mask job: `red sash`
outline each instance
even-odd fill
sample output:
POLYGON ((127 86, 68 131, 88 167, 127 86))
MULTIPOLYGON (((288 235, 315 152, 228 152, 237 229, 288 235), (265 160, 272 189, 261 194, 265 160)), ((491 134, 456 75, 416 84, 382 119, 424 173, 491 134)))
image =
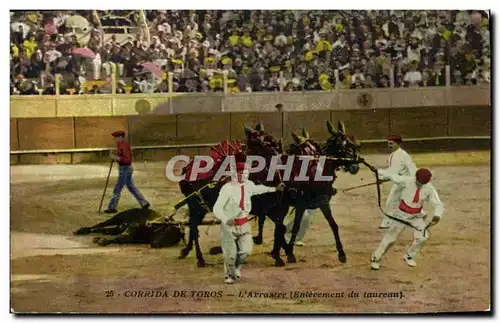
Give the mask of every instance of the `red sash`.
POLYGON ((422 206, 418 208, 415 208, 408 206, 402 199, 399 205, 399 209, 404 212, 410 214, 417 214, 421 212, 422 208, 422 206))
POLYGON ((246 217, 242 218, 238 218, 234 220, 236 222, 234 222, 236 226, 240 226, 243 225, 248 222, 248 218, 246 217))

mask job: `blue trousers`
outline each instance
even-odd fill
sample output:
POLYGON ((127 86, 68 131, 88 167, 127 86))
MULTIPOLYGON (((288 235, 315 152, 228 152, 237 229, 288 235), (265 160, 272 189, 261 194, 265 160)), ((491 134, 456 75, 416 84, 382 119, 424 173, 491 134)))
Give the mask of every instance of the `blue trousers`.
POLYGON ((140 204, 142 207, 148 203, 144 198, 142 194, 134 184, 132 179, 133 169, 131 165, 119 165, 119 177, 117 182, 114 188, 113 196, 109 204, 108 209, 116 209, 120 198, 121 192, 126 185, 130 192, 140 204))

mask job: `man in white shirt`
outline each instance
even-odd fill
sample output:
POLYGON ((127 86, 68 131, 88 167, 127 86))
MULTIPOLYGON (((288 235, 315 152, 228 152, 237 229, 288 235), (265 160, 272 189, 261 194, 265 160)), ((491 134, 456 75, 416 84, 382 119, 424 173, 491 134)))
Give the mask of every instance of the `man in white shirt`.
MULTIPOLYGON (((400 135, 392 135, 387 137, 388 147, 392 152, 388 160, 389 167, 386 169, 378 169, 379 174, 386 172, 402 176, 414 176, 417 169, 410 155, 406 151, 401 148, 402 138, 400 135)), ((386 202, 386 211, 390 216, 400 201, 400 197, 397 193, 397 185, 393 184, 386 202)), ((379 228, 384 229, 389 227, 391 222, 385 214, 379 228)))
POLYGON ((246 164, 239 161, 236 165, 237 171, 237 179, 226 184, 222 187, 213 209, 214 216, 221 221, 221 245, 223 253, 224 265, 225 283, 230 284, 240 279, 241 275, 241 267, 252 250, 252 243, 251 226, 248 222, 248 212, 252 209, 251 196, 255 195, 282 190, 283 186, 281 185, 276 188, 262 185, 256 185, 252 182, 247 180, 243 173, 246 164))
POLYGON ((44 59, 44 62, 50 64, 59 58, 63 56, 62 55, 59 51, 56 50, 55 45, 50 45, 48 51, 46 51, 44 59))
POLYGON ((346 46, 347 44, 347 40, 346 42, 345 37, 342 33, 337 40, 337 41, 334 42, 332 46, 332 49, 335 49, 337 47, 342 47, 342 48, 346 46))
POLYGON ((355 84, 356 80, 358 79, 362 82, 366 81, 365 80, 365 78, 363 74, 359 68, 357 68, 356 67, 355 72, 352 76, 352 84, 355 84))
POLYGON ((413 227, 414 239, 412 245, 407 249, 403 258, 408 265, 412 267, 416 266, 415 258, 418 254, 424 243, 428 238, 428 234, 426 234, 426 226, 423 217, 422 206, 424 202, 428 202, 434 207, 434 215, 430 225, 437 224, 443 215, 444 207, 434 187, 430 182, 432 175, 428 169, 423 168, 418 170, 414 176, 401 176, 390 172, 386 170, 380 170, 380 175, 390 179, 394 182, 397 187, 397 194, 401 196, 398 208, 392 215, 405 222, 394 221, 390 229, 383 237, 381 242, 377 248, 373 253, 371 259, 371 266, 373 270, 378 270, 380 261, 390 245, 395 242, 397 238, 406 227, 413 227))
POLYGON ((407 72, 404 77, 404 82, 408 83, 410 87, 414 86, 418 86, 419 84, 422 80, 422 76, 420 72, 421 71, 416 70, 416 64, 415 62, 411 62, 412 66, 410 70, 410 71, 407 72))
POLYGON ((284 34, 284 32, 280 32, 280 34, 275 38, 274 42, 274 46, 278 47, 282 47, 286 45, 287 43, 287 38, 284 34))

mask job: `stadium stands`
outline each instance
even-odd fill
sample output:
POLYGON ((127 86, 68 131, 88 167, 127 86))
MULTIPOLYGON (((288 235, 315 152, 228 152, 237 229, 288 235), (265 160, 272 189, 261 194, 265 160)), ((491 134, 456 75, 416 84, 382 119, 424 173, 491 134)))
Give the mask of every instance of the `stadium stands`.
POLYGON ((445 86, 448 65, 451 85, 472 85, 490 82, 490 38, 488 13, 483 11, 218 11, 211 10, 195 11, 148 10, 132 11, 11 11, 11 41, 10 45, 11 95, 56 94, 56 87, 62 94, 107 93, 111 91, 112 74, 116 67, 117 93, 137 93, 166 92, 170 89, 176 92, 206 92, 223 91, 226 80, 228 92, 273 91, 299 91, 386 87, 445 86))

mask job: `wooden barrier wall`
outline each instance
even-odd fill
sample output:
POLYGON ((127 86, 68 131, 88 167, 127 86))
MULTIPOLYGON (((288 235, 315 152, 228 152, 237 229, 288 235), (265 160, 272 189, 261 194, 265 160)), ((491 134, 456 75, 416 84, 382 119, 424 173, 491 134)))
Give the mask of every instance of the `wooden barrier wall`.
POLYGON ((421 107, 491 106, 491 89, 489 85, 470 86, 430 87, 408 88, 378 89, 348 89, 331 92, 321 91, 295 92, 258 92, 233 94, 215 93, 170 93, 132 94, 68 95, 10 96, 10 110, 12 118, 92 116, 166 115, 189 113, 242 112, 274 112, 276 103, 283 103, 285 111, 314 111, 329 110, 342 111, 351 110, 370 111, 374 109, 421 107))
POLYGON ((113 147, 114 143, 109 133, 119 129, 125 130, 132 146, 150 146, 154 145, 212 143, 225 139, 244 140, 244 124, 253 126, 260 121, 264 123, 266 131, 277 137, 283 137, 286 143, 291 143, 291 131, 301 131, 302 127, 306 127, 313 138, 323 140, 328 136, 325 123, 328 119, 336 126, 338 120, 343 120, 349 133, 362 140, 381 139, 391 133, 398 133, 408 138, 451 136, 489 136, 491 132, 491 107, 426 107, 424 108, 409 108, 362 110, 345 110, 339 111, 329 110, 278 112, 251 112, 207 113, 149 116, 71 117, 41 118, 15 118, 10 120, 11 132, 10 144, 11 150, 22 150, 113 147))

